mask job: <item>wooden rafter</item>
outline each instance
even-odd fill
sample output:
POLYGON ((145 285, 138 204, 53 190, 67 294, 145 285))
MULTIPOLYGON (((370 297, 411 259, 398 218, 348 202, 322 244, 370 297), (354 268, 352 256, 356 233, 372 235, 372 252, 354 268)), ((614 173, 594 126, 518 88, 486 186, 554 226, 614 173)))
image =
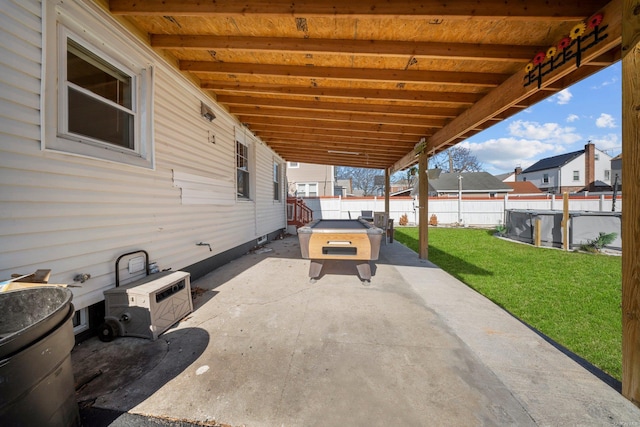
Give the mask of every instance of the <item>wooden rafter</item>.
POLYGON ((333 39, 289 38, 265 37, 243 37, 200 35, 177 35, 153 34, 150 39, 152 46, 165 49, 210 50, 227 49, 253 51, 315 53, 338 55, 411 56, 416 57, 444 59, 449 58, 469 60, 520 62, 527 63, 539 51, 546 46, 508 45, 469 43, 406 42, 402 41, 378 40, 333 39))
MULTIPOLYGON (((344 111, 346 112, 325 111, 321 110, 315 111, 282 108, 266 107, 240 106, 232 106, 229 111, 241 117, 254 116, 285 117, 289 118, 320 119, 332 121, 370 123, 377 124, 410 125, 420 127, 442 127, 447 122, 446 119, 436 118, 412 117, 384 114, 372 114, 344 111)), ((242 122, 248 122, 251 120, 247 119, 242 122)))
POLYGON ((353 103, 347 102, 336 102, 314 101, 282 99, 253 96, 218 95, 217 101, 226 105, 240 105, 260 107, 261 106, 268 106, 276 108, 287 108, 307 110, 345 111, 358 112, 369 114, 376 114, 380 113, 413 116, 435 117, 442 118, 453 118, 459 115, 465 109, 461 108, 455 109, 455 108, 420 106, 389 105, 379 104, 371 104, 364 102, 353 103))
POLYGON ((207 61, 180 61, 180 70, 198 73, 205 73, 259 75, 331 79, 354 81, 410 82, 414 82, 468 86, 494 87, 500 85, 509 75, 494 73, 454 72, 382 69, 324 67, 239 63, 230 63, 207 61))
POLYGON ((602 2, 592 1, 561 1, 531 2, 518 1, 508 2, 501 0, 434 2, 427 1, 419 2, 408 0, 396 1, 374 0, 337 3, 330 0, 303 0, 293 2, 289 0, 271 0, 267 2, 250 2, 235 0, 204 2, 200 0, 110 0, 109 6, 112 14, 159 15, 176 15, 203 16, 220 15, 233 16, 237 15, 304 16, 308 15, 366 17, 376 16, 397 17, 406 17, 421 20, 427 17, 454 19, 487 18, 542 20, 553 20, 580 19, 590 14, 602 2))
POLYGON ((306 95, 316 97, 325 97, 355 99, 359 98, 364 99, 407 101, 471 105, 479 100, 484 94, 480 93, 460 92, 444 92, 433 91, 380 89, 364 88, 355 89, 346 87, 334 88, 299 86, 286 86, 265 83, 261 84, 257 83, 230 82, 210 80, 202 80, 200 86, 204 89, 212 90, 217 93, 223 93, 230 92, 236 94, 240 92, 287 95, 306 95))

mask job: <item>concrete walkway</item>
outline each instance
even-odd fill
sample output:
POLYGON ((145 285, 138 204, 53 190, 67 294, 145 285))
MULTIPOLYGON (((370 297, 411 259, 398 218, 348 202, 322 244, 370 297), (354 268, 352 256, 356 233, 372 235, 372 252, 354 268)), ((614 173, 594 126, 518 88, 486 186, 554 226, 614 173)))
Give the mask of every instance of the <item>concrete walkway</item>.
POLYGON ((77 382, 87 384, 77 393, 82 406, 110 410, 112 425, 136 425, 121 421, 135 414, 213 425, 217 423, 234 426, 474 426, 511 425, 570 426, 640 425, 640 410, 600 379, 491 302, 398 243, 383 245, 369 286, 362 285, 351 262, 326 262, 323 276, 313 285, 307 278, 309 261, 301 259, 296 236, 268 244, 270 252, 244 256, 192 284, 199 292, 193 313, 154 342, 136 338, 119 338, 109 344, 92 339, 75 348, 72 355, 77 382))

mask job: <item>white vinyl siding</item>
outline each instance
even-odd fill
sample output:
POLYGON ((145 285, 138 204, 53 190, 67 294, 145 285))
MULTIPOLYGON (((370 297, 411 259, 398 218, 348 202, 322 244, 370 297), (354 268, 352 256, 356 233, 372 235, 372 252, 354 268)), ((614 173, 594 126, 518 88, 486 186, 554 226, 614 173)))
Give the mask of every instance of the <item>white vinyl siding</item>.
POLYGON ((74 14, 78 9, 89 28, 109 28, 99 34, 108 44, 111 39, 129 40, 129 48, 141 50, 154 68, 153 126, 155 170, 41 149, 41 123, 46 111, 40 112, 41 71, 42 57, 55 53, 42 51, 41 24, 41 3, 32 1, 6 2, 0 13, 0 48, 9 55, 0 55, 0 234, 0 279, 6 279, 13 273, 31 273, 40 268, 52 269, 51 283, 74 284, 73 277, 81 273, 91 274, 91 278, 73 291, 75 309, 81 309, 103 299, 103 291, 114 286, 114 261, 120 254, 143 248, 161 268, 180 269, 287 226, 282 203, 273 203, 273 160, 283 161, 266 146, 256 142, 255 156, 258 162, 253 181, 267 183, 256 187, 255 201, 235 202, 235 128, 239 123, 138 40, 120 31, 114 20, 92 4, 77 6, 72 0, 61 5, 74 14), (205 183, 205 203, 185 203, 182 187, 194 188, 199 178, 205 183), (211 122, 204 120, 199 112, 202 100, 213 107, 217 118, 211 122), (195 245, 200 241, 210 242, 213 250, 195 245), (209 143, 210 133, 216 134, 216 144, 209 143), (182 180, 183 187, 176 184, 176 176, 182 180))

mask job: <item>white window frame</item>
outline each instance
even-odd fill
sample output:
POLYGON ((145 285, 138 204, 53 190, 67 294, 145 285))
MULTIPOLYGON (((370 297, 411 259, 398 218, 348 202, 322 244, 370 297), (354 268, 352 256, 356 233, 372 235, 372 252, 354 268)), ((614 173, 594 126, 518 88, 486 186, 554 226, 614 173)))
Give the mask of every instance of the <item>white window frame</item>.
POLYGON ((87 307, 80 309, 75 312, 73 321, 74 325, 73 327, 74 335, 84 331, 89 329, 88 318, 88 308, 87 307), (78 318, 78 324, 75 326, 76 320, 76 315, 78 318))
POLYGON ((234 149, 236 162, 235 166, 236 178, 235 180, 236 184, 236 196, 238 200, 251 200, 252 185, 251 184, 252 175, 251 170, 252 162, 250 149, 250 145, 236 137, 234 149), (247 185, 247 194, 240 192, 238 177, 238 172, 242 172, 245 176, 247 185), (238 164, 238 159, 240 155, 238 152, 238 145, 242 145, 245 149, 246 156, 242 156, 246 161, 246 168, 241 168, 238 164))
POLYGON ((611 170, 604 170, 604 180, 606 181, 610 181, 611 179, 611 170))
POLYGON ((299 197, 319 197, 319 193, 318 192, 319 187, 318 182, 304 182, 302 183, 296 183, 296 196, 299 197), (314 196, 309 195, 310 191, 310 186, 315 186, 315 191, 316 195, 314 196), (301 195, 299 189, 302 186, 304 186, 304 194, 301 195))
POLYGON ((575 181, 580 181, 580 171, 578 170, 574 170, 572 174, 572 179, 575 183, 575 181))
MULTIPOLYGON (((43 64, 43 133, 41 148, 46 151, 62 152, 68 154, 152 169, 154 168, 152 111, 153 107, 153 69, 144 55, 126 35, 119 33, 89 10, 71 2, 57 3, 45 2, 45 52, 43 64), (110 65, 131 78, 132 111, 134 119, 132 149, 86 136, 72 133, 68 129, 68 87, 73 84, 66 81, 67 61, 67 47, 69 39, 110 65)), ((79 88, 81 92, 95 99, 99 97, 79 88)), ((99 100, 110 106, 116 105, 101 97, 99 100)))
POLYGON ((548 184, 549 182, 549 174, 544 172, 542 181, 544 184, 548 184))
POLYGON ((273 164, 273 180, 274 178, 273 186, 274 192, 273 196, 274 198, 274 202, 282 202, 282 165, 274 159, 273 164))

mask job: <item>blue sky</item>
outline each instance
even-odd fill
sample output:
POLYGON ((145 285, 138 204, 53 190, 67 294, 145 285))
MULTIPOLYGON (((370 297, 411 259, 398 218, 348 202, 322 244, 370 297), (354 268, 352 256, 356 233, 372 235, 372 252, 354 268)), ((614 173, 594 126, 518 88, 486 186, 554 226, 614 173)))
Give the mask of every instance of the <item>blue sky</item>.
POLYGON ((583 149, 585 145, 590 139, 597 148, 613 156, 618 155, 621 151, 622 140, 621 135, 621 64, 619 62, 558 93, 464 141, 460 145, 469 148, 482 164, 485 171, 494 174, 513 171, 516 166, 520 166, 524 169, 540 159, 583 149))

